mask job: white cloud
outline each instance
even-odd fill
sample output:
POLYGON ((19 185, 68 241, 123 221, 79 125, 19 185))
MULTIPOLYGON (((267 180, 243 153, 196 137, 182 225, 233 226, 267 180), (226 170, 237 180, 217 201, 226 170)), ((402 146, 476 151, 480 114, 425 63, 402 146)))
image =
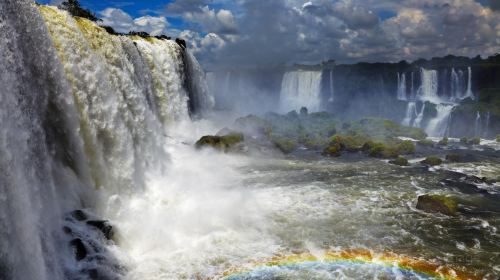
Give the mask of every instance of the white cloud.
POLYGON ((158 35, 166 33, 166 28, 170 25, 165 17, 161 17, 145 16, 134 19, 128 14, 121 9, 113 8, 108 8, 98 13, 103 21, 99 24, 106 26, 110 26, 118 32, 127 33, 130 31, 142 31, 147 32, 152 35, 158 35))

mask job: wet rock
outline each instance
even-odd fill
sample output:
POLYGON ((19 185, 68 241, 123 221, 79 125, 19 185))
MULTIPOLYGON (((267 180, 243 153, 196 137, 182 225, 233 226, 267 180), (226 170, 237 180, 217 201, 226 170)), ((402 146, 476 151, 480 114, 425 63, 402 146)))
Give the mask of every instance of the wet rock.
POLYGON ((67 226, 65 226, 63 227, 63 231, 65 234, 72 235, 73 233, 73 232, 71 228, 67 226))
POLYGON ((465 181, 465 180, 450 179, 446 179, 441 181, 441 182, 444 186, 452 188, 457 190, 465 194, 489 193, 487 191, 476 186, 474 183, 465 181))
POLYGON ((447 215, 455 215, 458 210, 458 205, 456 201, 449 197, 441 195, 422 195, 418 197, 416 208, 423 211, 431 213, 441 213, 447 215))
POLYGON ((222 136, 204 136, 197 141, 195 145, 198 149, 205 147, 210 147, 227 152, 234 150, 236 145, 244 141, 244 135, 240 133, 235 133, 222 136))
POLYGON ((393 160, 392 160, 388 162, 395 165, 404 166, 408 166, 408 164, 409 164, 407 159, 403 157, 399 157, 393 160))
POLYGON ((302 107, 300 110, 300 115, 302 116, 306 116, 308 115, 308 111, 307 107, 302 107))
POLYGON ((70 244, 74 249, 75 257, 76 260, 79 261, 83 260, 87 255, 88 253, 86 248, 83 242, 80 238, 76 238, 71 241, 70 244))
POLYGON ((425 159, 426 160, 421 161, 422 164, 430 166, 434 166, 441 165, 443 163, 442 159, 436 156, 430 156, 425 159))
POLYGON ((447 161, 452 162, 459 162, 461 158, 459 154, 447 154, 445 158, 446 158, 447 161))
POLYGON ((178 38, 176 38, 175 42, 184 49, 186 49, 186 41, 182 39, 178 38))
POLYGON ((331 144, 323 151, 323 155, 333 157, 337 157, 341 156, 341 151, 342 149, 340 144, 336 143, 335 144, 331 144))
POLYGON ((105 238, 109 240, 113 238, 114 234, 113 228, 109 223, 108 221, 102 220, 93 220, 91 221, 87 221, 87 224, 98 229, 104 234, 105 238))
POLYGON ((76 210, 72 212, 71 211, 71 216, 78 221, 83 221, 88 219, 88 217, 85 213, 84 211, 80 210, 76 210))

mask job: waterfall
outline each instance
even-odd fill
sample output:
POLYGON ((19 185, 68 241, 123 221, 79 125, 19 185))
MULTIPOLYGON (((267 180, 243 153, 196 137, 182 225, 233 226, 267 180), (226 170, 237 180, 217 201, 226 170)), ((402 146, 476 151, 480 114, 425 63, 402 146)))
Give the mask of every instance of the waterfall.
POLYGON ((186 56, 185 62, 186 66, 186 70, 187 74, 186 81, 189 94, 189 109, 192 114, 197 114, 201 115, 205 114, 213 109, 215 102, 213 97, 210 93, 208 82, 208 78, 206 76, 204 71, 201 66, 196 59, 190 52, 186 50, 185 52, 186 56))
POLYGON ((410 96, 411 100, 415 100, 416 96, 415 98, 414 83, 414 72, 411 72, 411 98, 410 96))
POLYGON ((433 103, 439 103, 440 100, 438 94, 438 75, 437 70, 429 70, 421 68, 420 72, 421 76, 421 85, 418 91, 417 95, 419 100, 424 101, 429 101, 433 103))
POLYGON ((426 131, 430 136, 438 137, 442 137, 446 136, 449 128, 450 120, 452 111, 455 106, 451 104, 438 104, 436 107, 437 112, 437 116, 431 120, 427 126, 426 131))
POLYGON ((480 136, 481 134, 481 115, 479 111, 477 112, 476 113, 475 125, 474 136, 480 136))
POLYGON ((483 134, 484 139, 485 138, 488 137, 489 128, 490 122, 490 114, 489 110, 486 114, 485 123, 483 134))
POLYGON ((462 93, 461 94, 460 80, 458 75, 454 68, 452 68, 451 75, 451 88, 450 86, 451 92, 451 97, 453 100, 457 100, 461 99, 462 93))
POLYGON ((412 126, 412 122, 417 116, 416 102, 408 102, 406 113, 404 120, 402 121, 402 125, 407 126, 412 126))
POLYGON ((0 79, 2 86, 0 97, 0 279, 38 279, 42 280, 87 279, 90 270, 102 271, 101 267, 107 267, 108 279, 115 279, 120 272, 119 266, 114 264, 109 255, 98 243, 91 232, 86 232, 70 218, 64 218, 67 213, 76 209, 91 208, 104 214, 104 207, 97 198, 140 191, 144 186, 149 173, 162 173, 169 158, 164 145, 169 126, 178 121, 188 119, 190 109, 196 111, 211 108, 211 98, 207 93, 202 71, 194 58, 175 42, 149 38, 110 35, 102 28, 83 18, 74 18, 66 12, 47 6, 37 6, 28 0, 5 0, 0 2, 0 79), (91 256, 77 263, 69 243, 75 234, 91 256))
POLYGON ((292 71, 285 73, 282 82, 280 97, 280 107, 281 111, 286 112, 292 110, 297 110, 303 107, 307 107, 310 112, 320 111, 320 97, 321 85, 322 71, 306 71, 298 70, 296 71, 292 71))
POLYGON ((468 74, 467 87, 465 95, 462 99, 469 98, 474 99, 474 95, 472 91, 471 86, 472 72, 471 67, 468 67, 468 74))
POLYGON ((334 100, 334 87, 333 74, 333 70, 330 70, 329 76, 330 80, 329 79, 330 93, 330 97, 328 101, 331 102, 335 101, 334 100))
POLYGON ((425 103, 423 103, 422 106, 415 119, 414 122, 413 126, 416 127, 421 127, 421 123, 423 119, 425 110, 425 103))
POLYGON ((397 96, 398 100, 403 100, 403 101, 407 100, 406 93, 406 75, 405 73, 401 74, 399 73, 397 74, 398 80, 398 87, 397 96))

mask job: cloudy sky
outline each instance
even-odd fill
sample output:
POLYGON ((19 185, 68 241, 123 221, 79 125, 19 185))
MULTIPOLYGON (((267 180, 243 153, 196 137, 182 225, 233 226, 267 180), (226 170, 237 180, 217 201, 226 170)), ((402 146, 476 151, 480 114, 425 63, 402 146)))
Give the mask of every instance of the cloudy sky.
MULTIPOLYGON (((236 65, 246 67, 292 63, 315 63, 330 59, 345 63, 364 61, 398 61, 404 59, 410 60, 450 54, 470 56, 480 55, 485 56, 500 52, 500 0, 150 0, 146 1, 120 0, 80 0, 82 5, 92 10, 103 20, 102 24, 111 26, 122 33, 129 30, 146 31, 154 35, 165 34, 186 39, 190 43, 191 49, 207 69, 236 65)), ((45 2, 56 4, 62 0, 46 0, 45 2)))

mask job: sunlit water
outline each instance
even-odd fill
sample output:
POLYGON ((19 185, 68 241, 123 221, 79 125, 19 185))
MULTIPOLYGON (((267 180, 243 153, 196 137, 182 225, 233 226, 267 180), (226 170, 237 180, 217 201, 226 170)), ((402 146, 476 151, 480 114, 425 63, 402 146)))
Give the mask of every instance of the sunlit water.
MULTIPOLYGON (((314 156, 308 157, 277 159, 221 154, 210 150, 196 151, 188 144, 197 134, 206 132, 198 129, 193 135, 176 135, 167 146, 171 159, 169 170, 161 176, 151 176, 145 193, 130 198, 114 196, 109 200, 107 216, 114 222, 119 233, 118 245, 115 252, 128 269, 128 279, 274 279, 429 279, 429 275, 411 269, 402 269, 396 265, 400 258, 409 258, 471 275, 477 278, 494 279, 500 275, 500 245, 498 231, 500 224, 500 215, 477 216, 460 214, 454 217, 425 213, 415 208, 418 195, 428 193, 446 194, 474 200, 474 195, 468 195, 443 187, 438 182, 444 178, 440 171, 425 172, 417 168, 400 168, 379 160, 365 159, 326 159, 314 156), (327 262, 322 260, 326 255, 351 250, 361 250, 376 256, 390 255, 391 264, 374 261, 352 262, 355 257, 327 262), (272 260, 288 258, 295 258, 274 267, 272 260)), ((494 167, 498 163, 488 163, 494 167)))

